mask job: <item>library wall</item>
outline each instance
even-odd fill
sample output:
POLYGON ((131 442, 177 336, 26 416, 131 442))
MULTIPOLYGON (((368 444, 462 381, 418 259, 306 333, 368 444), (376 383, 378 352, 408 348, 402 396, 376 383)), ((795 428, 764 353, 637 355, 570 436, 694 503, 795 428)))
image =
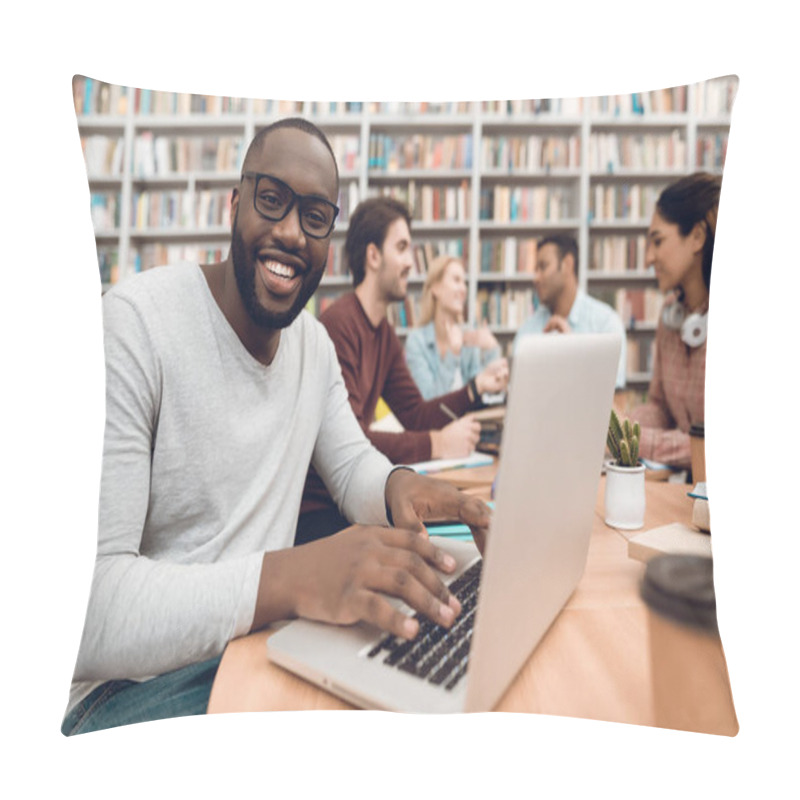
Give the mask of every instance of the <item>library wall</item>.
POLYGON ((700 169, 722 173, 737 79, 727 78, 640 94, 586 98, 446 103, 352 103, 288 102, 171 93, 121 87, 77 76, 72 89, 88 175, 101 281, 104 289, 134 273, 177 260, 216 261, 227 256, 231 189, 236 185, 246 145, 259 130, 280 117, 302 114, 317 123, 330 139, 341 172, 340 214, 331 242, 326 274, 310 307, 317 314, 352 285, 342 256, 349 215, 362 198, 386 194, 407 203, 412 213, 415 263, 407 302, 393 306, 391 319, 401 336, 418 318, 420 289, 430 260, 442 252, 460 256, 467 267, 469 292, 465 318, 473 325, 486 320, 508 353, 513 336, 536 302, 531 281, 538 238, 556 232, 571 234, 579 243, 579 283, 583 290, 615 307, 623 319, 628 335, 628 388, 641 391, 649 383, 655 329, 662 302, 653 273, 644 262, 645 236, 658 193, 674 179, 700 169))

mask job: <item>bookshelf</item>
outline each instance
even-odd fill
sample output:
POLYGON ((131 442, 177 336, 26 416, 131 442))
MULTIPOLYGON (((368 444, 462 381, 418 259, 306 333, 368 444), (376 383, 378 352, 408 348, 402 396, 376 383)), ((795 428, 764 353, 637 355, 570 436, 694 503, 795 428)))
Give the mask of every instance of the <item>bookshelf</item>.
POLYGON ((658 193, 673 180, 698 169, 722 172, 737 79, 729 77, 641 94, 583 98, 445 103, 337 103, 272 101, 139 90, 77 78, 72 89, 86 164, 103 289, 137 271, 179 259, 220 260, 229 247, 229 204, 246 146, 258 131, 276 119, 294 114, 309 117, 328 135, 341 172, 340 215, 332 238, 326 274, 310 307, 316 314, 351 286, 342 253, 350 213, 362 198, 383 194, 400 198, 411 206, 416 265, 406 304, 393 309, 392 320, 402 336, 414 318, 428 261, 444 251, 463 257, 468 273, 467 319, 473 323, 485 318, 508 353, 515 332, 534 304, 531 280, 538 237, 555 232, 570 233, 579 242, 579 287, 616 308, 628 327, 628 388, 642 390, 649 382, 654 337, 661 301, 654 276, 644 263, 645 236, 658 193))

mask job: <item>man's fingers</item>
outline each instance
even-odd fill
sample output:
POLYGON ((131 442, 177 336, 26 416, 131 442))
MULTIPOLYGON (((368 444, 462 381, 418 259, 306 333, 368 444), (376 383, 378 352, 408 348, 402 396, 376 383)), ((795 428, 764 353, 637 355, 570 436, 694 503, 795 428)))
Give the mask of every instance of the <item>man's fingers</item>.
MULTIPOLYGON (((382 535, 383 542, 393 548, 411 551, 429 564, 444 572, 451 572, 455 569, 456 563, 453 557, 436 546, 426 537, 419 536, 419 532, 413 529, 405 530, 397 528, 389 528, 384 531, 382 535)), ((391 552, 387 557, 391 559, 391 552)))
POLYGON ((417 554, 399 549, 385 563, 372 569, 366 578, 364 586, 353 597, 353 612, 357 617, 399 636, 412 639, 416 632, 417 623, 409 624, 410 618, 385 599, 387 595, 401 600, 414 611, 445 627, 451 626, 461 609, 460 603, 417 554))
POLYGON ((387 599, 376 592, 366 589, 361 589, 354 598, 355 612, 360 619, 400 638, 411 639, 415 637, 419 630, 418 622, 391 604, 387 599))
POLYGON ((400 502, 397 507, 392 509, 392 520, 395 527, 399 529, 403 529, 413 531, 418 535, 427 533, 423 522, 418 515, 411 502, 400 502))
POLYGON ((475 528, 471 527, 470 529, 472 533, 474 541, 477 547, 479 552, 483 555, 485 551, 486 537, 486 528, 475 528))
POLYGON ((472 528, 487 529, 490 522, 490 509, 483 501, 469 495, 460 495, 457 512, 459 520, 472 528))
POLYGON ((384 594, 393 596, 403 601, 411 608, 439 624, 449 627, 461 609, 460 604, 447 588, 432 572, 428 574, 413 572, 400 563, 382 567, 376 572, 371 588, 384 594))

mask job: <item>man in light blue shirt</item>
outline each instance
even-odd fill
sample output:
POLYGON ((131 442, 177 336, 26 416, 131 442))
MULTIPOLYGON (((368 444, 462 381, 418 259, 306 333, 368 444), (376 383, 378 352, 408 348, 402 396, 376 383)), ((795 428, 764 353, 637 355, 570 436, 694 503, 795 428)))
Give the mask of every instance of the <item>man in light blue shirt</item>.
POLYGON ((577 273, 577 244, 572 237, 564 235, 544 237, 539 243, 537 251, 537 261, 533 277, 534 286, 539 300, 538 308, 520 327, 514 341, 514 351, 523 335, 554 332, 569 333, 618 333, 622 343, 616 383, 617 388, 624 388, 626 378, 626 337, 623 324, 618 314, 609 305, 587 295, 578 288, 577 273))

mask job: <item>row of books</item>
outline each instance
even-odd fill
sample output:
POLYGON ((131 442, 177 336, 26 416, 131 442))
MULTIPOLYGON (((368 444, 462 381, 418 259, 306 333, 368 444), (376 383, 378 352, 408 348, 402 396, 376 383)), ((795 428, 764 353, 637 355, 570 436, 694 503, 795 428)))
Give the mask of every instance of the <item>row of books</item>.
POLYGON ((369 140, 369 168, 389 172, 394 172, 401 169, 471 169, 473 144, 471 134, 450 135, 396 134, 371 133, 369 140))
POLYGON ((331 241, 329 245, 328 255, 325 268, 325 275, 330 277, 346 275, 348 271, 346 267, 345 261, 344 242, 340 241, 331 241))
POLYGON ((625 95, 609 95, 589 98, 589 107, 591 112, 597 114, 607 114, 611 116, 646 115, 652 114, 677 113, 687 112, 688 86, 678 86, 669 88, 625 95))
MULTIPOLYGON (((193 243, 167 243, 155 242, 140 245, 132 251, 131 259, 133 271, 137 272, 160 265, 175 263, 182 261, 195 261, 199 263, 215 263, 227 257, 228 246, 193 243)), ((465 261, 468 257, 466 241, 462 239, 450 239, 425 242, 414 245, 414 274, 421 276, 426 275, 431 261, 438 256, 444 254, 453 255, 465 261)), ((102 282, 106 284, 112 284, 117 282, 119 271, 117 247, 99 246, 98 257, 102 282)), ((330 244, 325 274, 330 277, 340 277, 348 275, 343 241, 335 241, 330 244)), ((107 226, 104 220, 97 228, 107 226)))
POLYGON ((662 170, 680 168, 685 168, 687 163, 687 148, 686 141, 680 130, 676 129, 668 133, 648 133, 640 134, 592 133, 589 139, 589 166, 594 171, 615 172, 621 168, 642 170, 653 169, 662 170))
POLYGON ((220 262, 228 256, 228 247, 183 243, 166 244, 160 243, 149 243, 140 246, 133 251, 132 258, 135 272, 138 272, 158 266, 188 261, 203 264, 220 262))
MULTIPOLYGON (((135 177, 141 178, 198 172, 237 172, 244 156, 242 136, 198 136, 156 135, 151 131, 143 131, 134 139, 133 172, 135 177)), ((88 174, 92 177, 121 177, 123 173, 125 150, 124 137, 101 134, 81 136, 81 146, 88 174)), ((334 151, 340 170, 356 170, 358 166, 358 136, 332 136, 329 140, 334 151)))
POLYGON ((431 262, 440 255, 448 255, 461 259, 464 264, 468 263, 469 256, 468 239, 464 238, 451 238, 447 239, 430 240, 416 244, 413 247, 416 274, 422 276, 427 275, 431 262))
POLYGON ((120 196, 120 192, 93 192, 90 196, 90 210, 93 226, 95 231, 106 231, 118 229, 120 225, 120 215, 121 209, 120 196))
POLYGON ((328 134, 327 137, 335 156, 338 167, 340 171, 358 171, 360 162, 359 156, 360 152, 360 136, 357 134, 328 134))
POLYGON ((154 135, 152 131, 143 131, 137 135, 134 141, 133 166, 134 175, 141 178, 196 172, 234 172, 238 170, 243 156, 243 136, 194 136, 154 135))
POLYGON ((648 287, 646 288, 592 289, 590 293, 595 297, 615 308, 626 328, 632 328, 642 324, 655 326, 660 316, 663 303, 663 296, 656 287, 648 287))
MULTIPOLYGON (((247 98, 174 92, 119 86, 83 76, 76 76, 73 80, 73 98, 75 110, 78 115, 96 114, 124 116, 128 110, 128 103, 132 100, 134 112, 143 115, 202 115, 245 114, 249 108, 247 98)), ((316 117, 361 112, 364 105, 360 102, 332 102, 255 99, 251 102, 254 114, 277 115, 300 114, 316 117)), ((454 104, 437 104, 446 107, 454 104)))
POLYGON ((480 274, 491 274, 509 276, 534 272, 538 247, 538 242, 535 237, 508 237, 483 239, 481 243, 480 274))
POLYGON ((574 189, 557 186, 513 186, 498 185, 481 189, 480 198, 479 216, 481 220, 491 220, 497 222, 511 222, 515 221, 538 222, 557 221, 574 217, 574 189))
MULTIPOLYGON (((366 106, 363 102, 341 101, 300 101, 242 98, 227 96, 205 95, 125 87, 82 76, 75 76, 73 80, 74 107, 78 115, 93 114, 126 115, 131 98, 136 113, 168 115, 215 114, 245 114, 250 101, 254 113, 280 116, 295 114, 317 117, 360 114, 366 106)), ((678 86, 653 91, 623 95, 611 95, 586 98, 486 100, 480 104, 483 112, 491 115, 504 116, 549 114, 567 116, 581 115, 586 101, 591 113, 616 116, 674 113, 686 113, 688 104, 688 86, 678 86)), ((698 116, 718 116, 730 113, 738 85, 735 75, 694 84, 694 110, 698 116)), ((461 101, 457 102, 371 102, 366 105, 371 113, 388 115, 469 114, 478 106, 475 102, 461 101)))
POLYGON ((297 101, 285 100, 253 99, 253 113, 260 115, 270 115, 279 116, 296 115, 312 117, 338 116, 352 114, 360 114, 363 110, 364 102, 342 101, 297 101))
POLYGON ((728 132, 723 133, 705 134, 698 135, 696 145, 696 163, 699 169, 712 169, 721 170, 724 166, 727 151, 728 141, 728 132))
POLYGON ((370 113, 375 114, 398 115, 408 115, 439 114, 444 115, 463 114, 470 113, 475 105, 471 102, 394 102, 369 102, 368 107, 370 113))
POLYGON ((137 88, 133 90, 134 113, 145 115, 178 115, 201 114, 217 115, 222 114, 242 114, 246 112, 247 103, 245 99, 235 97, 181 93, 137 88))
POLYGON ((576 116, 582 114, 584 98, 575 98, 545 99, 527 99, 484 101, 482 105, 482 110, 487 113, 508 116, 548 114, 566 116, 576 116))
POLYGON ((377 187, 372 187, 371 194, 392 197, 407 205, 413 220, 425 222, 436 222, 440 221, 469 223, 471 211, 471 193, 469 183, 465 180, 457 185, 432 185, 425 183, 420 184, 413 180, 405 184, 394 184, 377 187))
POLYGON ((665 184, 654 184, 625 183, 621 184, 595 184, 590 193, 590 212, 592 221, 622 221, 649 224, 657 200, 665 184))
POLYGON ((517 329, 527 317, 532 313, 534 293, 532 288, 524 289, 511 289, 504 291, 497 289, 478 289, 477 294, 477 317, 481 322, 486 321, 491 326, 517 329))
POLYGON ((645 256, 647 242, 645 234, 633 235, 599 235, 592 238, 590 247, 589 270, 593 272, 612 273, 621 273, 633 270, 639 271, 646 269, 645 256))
POLYGON ((403 330, 413 328, 417 326, 420 315, 421 298, 419 294, 415 292, 409 292, 403 301, 396 303, 390 304, 387 309, 387 319, 389 323, 397 329, 403 330))
POLYGON ((341 181, 339 191, 337 202, 340 210, 336 220, 337 225, 341 225, 347 222, 350 216, 357 206, 360 200, 359 187, 357 181, 341 181))
POLYGON ((134 108, 136 113, 146 115, 154 114, 173 115, 206 114, 216 115, 223 114, 242 114, 246 112, 246 99, 226 96, 205 95, 162 91, 136 88, 134 92, 134 108))
POLYGON ((654 354, 654 339, 650 339, 634 338, 628 337, 626 344, 626 371, 628 375, 639 373, 643 373, 652 374, 654 354))
POLYGON ((733 104, 738 87, 738 79, 734 76, 726 76, 726 77, 703 82, 695 85, 695 113, 699 116, 725 116, 731 113, 733 104))
MULTIPOLYGON (((238 170, 243 154, 242 136, 194 136, 154 135, 151 130, 137 134, 134 144, 133 169, 136 177, 149 177, 196 171, 231 172, 238 170)), ((590 165, 593 170, 613 172, 619 169, 668 169, 686 166, 686 143, 681 133, 676 130, 669 134, 620 135, 612 133, 594 133, 590 140, 590 165)), ((483 169, 516 169, 532 171, 560 167, 578 167, 580 163, 580 137, 512 137, 492 137, 482 140, 483 169)), ((93 175, 122 175, 124 138, 97 134, 82 137, 81 142, 88 171, 93 175)), ((470 163, 471 159, 464 161, 459 151, 448 151, 443 140, 423 153, 405 141, 400 157, 390 156, 383 166, 388 171, 417 167, 426 169, 457 168, 470 163)), ((727 133, 701 134, 697 141, 696 156, 698 165, 707 168, 722 168, 728 141, 727 133)), ((329 138, 341 171, 356 171, 359 166, 359 139, 357 135, 334 135, 329 138)), ((373 166, 386 157, 385 153, 370 160, 373 166)))
POLYGON ((146 191, 134 193, 132 201, 132 228, 139 230, 151 228, 168 229, 205 229, 230 225, 230 207, 231 191, 227 189, 210 189, 195 191, 174 190, 146 191))
POLYGON ((123 171, 125 147, 123 137, 99 135, 81 136, 81 146, 88 175, 92 177, 99 176, 122 176, 123 171))
POLYGON ((488 136, 482 139, 482 164, 484 169, 517 169, 531 171, 553 168, 576 167, 580 166, 580 153, 581 143, 579 134, 565 136, 549 136, 533 135, 525 137, 515 136, 488 136))
MULTIPOLYGON (((502 237, 481 241, 480 274, 486 276, 514 276, 534 273, 537 249, 537 238, 502 237)), ((644 269, 644 236, 604 237, 592 242, 590 268, 593 273, 622 273, 627 271, 644 269)), ((606 296, 606 301, 615 307, 626 322, 652 322, 656 320, 662 297, 655 289, 642 290, 619 289, 606 296)), ((197 244, 172 244, 155 243, 140 246, 142 268, 180 260, 219 260, 224 257, 223 248, 197 244)), ((422 242, 414 245, 414 275, 425 276, 433 259, 443 254, 456 256, 466 263, 468 259, 467 239, 454 238, 422 242)), ((92 219, 96 231, 105 230, 119 226, 119 211, 118 196, 95 194, 92 198, 92 219)), ((344 276, 348 274, 342 241, 332 241, 329 247, 326 274, 330 276, 344 276)))
POLYGON ((86 77, 75 75, 72 83, 74 108, 77 115, 98 114, 123 116, 127 113, 129 93, 128 87, 113 85, 86 77))
MULTIPOLYGON (((413 275, 424 277, 427 273, 431 262, 440 255, 448 254, 461 259, 467 264, 468 252, 467 240, 463 238, 447 238, 443 239, 422 241, 413 245, 414 267, 412 271, 413 275)), ((325 274, 329 276, 348 276, 344 244, 340 239, 330 242, 325 274)))

